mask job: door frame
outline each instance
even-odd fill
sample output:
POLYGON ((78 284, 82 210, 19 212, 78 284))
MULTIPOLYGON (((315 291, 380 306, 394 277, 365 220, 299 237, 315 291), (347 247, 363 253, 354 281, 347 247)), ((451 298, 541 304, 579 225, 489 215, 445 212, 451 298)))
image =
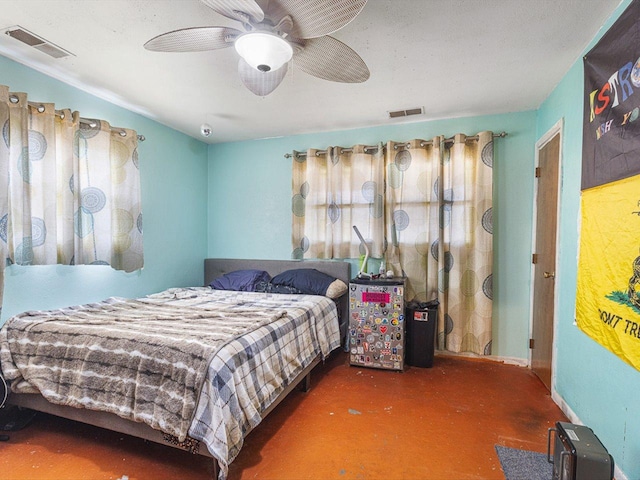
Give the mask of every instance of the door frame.
MULTIPOLYGON (((553 334, 551 368, 551 396, 555 391, 556 365, 557 357, 556 338, 558 318, 557 319, 559 303, 557 292, 562 275, 558 268, 559 262, 561 213, 562 173, 563 160, 564 118, 560 118, 535 144, 534 179, 533 212, 532 223, 532 234, 531 253, 535 253, 537 236, 538 187, 535 175, 535 170, 539 165, 539 152, 550 140, 559 134, 558 170, 557 201, 557 222, 555 247, 556 251, 554 271, 555 275, 553 290, 554 294, 553 334)), ((535 296, 534 286, 536 265, 532 263, 532 258, 530 258, 531 265, 530 286, 530 305, 528 338, 532 339, 533 335, 534 300, 535 296)), ((528 367, 532 368, 532 349, 528 348, 528 367)))

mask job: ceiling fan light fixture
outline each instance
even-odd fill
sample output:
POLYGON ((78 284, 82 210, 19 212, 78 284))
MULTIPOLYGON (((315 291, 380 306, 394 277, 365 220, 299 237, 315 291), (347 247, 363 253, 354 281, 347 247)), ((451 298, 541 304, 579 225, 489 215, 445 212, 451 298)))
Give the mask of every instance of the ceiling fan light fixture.
POLYGON ((291 60, 293 53, 293 48, 289 43, 279 36, 275 34, 264 32, 250 32, 237 38, 235 42, 235 48, 239 55, 252 67, 260 71, 265 72, 277 70, 284 64, 291 60))

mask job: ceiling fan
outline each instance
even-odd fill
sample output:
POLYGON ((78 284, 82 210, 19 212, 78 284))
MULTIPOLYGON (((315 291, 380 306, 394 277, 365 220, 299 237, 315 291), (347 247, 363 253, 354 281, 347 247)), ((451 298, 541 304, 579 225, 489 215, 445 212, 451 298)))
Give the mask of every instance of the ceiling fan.
POLYGON ((243 84, 256 95, 265 96, 271 93, 283 80, 288 70, 288 62, 293 58, 297 66, 306 73, 319 78, 335 82, 350 83, 360 83, 369 79, 369 70, 362 58, 351 48, 329 35, 351 22, 362 10, 368 0, 258 0, 262 6, 255 0, 199 0, 219 14, 242 23, 244 31, 228 27, 216 26, 185 28, 158 35, 143 45, 147 50, 165 52, 197 52, 220 49, 234 46, 240 57, 238 71, 243 84))

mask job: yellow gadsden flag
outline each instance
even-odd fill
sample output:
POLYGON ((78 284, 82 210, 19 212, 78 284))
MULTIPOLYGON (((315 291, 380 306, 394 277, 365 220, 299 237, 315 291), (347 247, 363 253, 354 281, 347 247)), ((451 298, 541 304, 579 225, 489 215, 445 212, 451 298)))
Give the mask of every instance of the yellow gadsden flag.
POLYGON ((582 191, 581 199, 581 230, 577 285, 576 318, 579 328, 596 341, 640 371, 640 175, 582 191))

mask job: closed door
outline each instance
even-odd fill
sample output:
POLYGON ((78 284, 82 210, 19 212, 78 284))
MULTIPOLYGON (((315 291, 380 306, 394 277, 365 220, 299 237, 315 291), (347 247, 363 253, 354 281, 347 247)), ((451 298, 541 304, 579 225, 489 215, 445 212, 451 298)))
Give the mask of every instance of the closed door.
POLYGON ((531 366, 532 370, 541 380, 550 391, 551 389, 553 345, 555 293, 556 244, 558 198, 558 182, 560 155, 560 143, 561 135, 558 131, 551 139, 538 147, 538 167, 536 171, 537 183, 537 209, 535 231, 535 252, 533 257, 534 267, 534 286, 532 311, 531 366))

